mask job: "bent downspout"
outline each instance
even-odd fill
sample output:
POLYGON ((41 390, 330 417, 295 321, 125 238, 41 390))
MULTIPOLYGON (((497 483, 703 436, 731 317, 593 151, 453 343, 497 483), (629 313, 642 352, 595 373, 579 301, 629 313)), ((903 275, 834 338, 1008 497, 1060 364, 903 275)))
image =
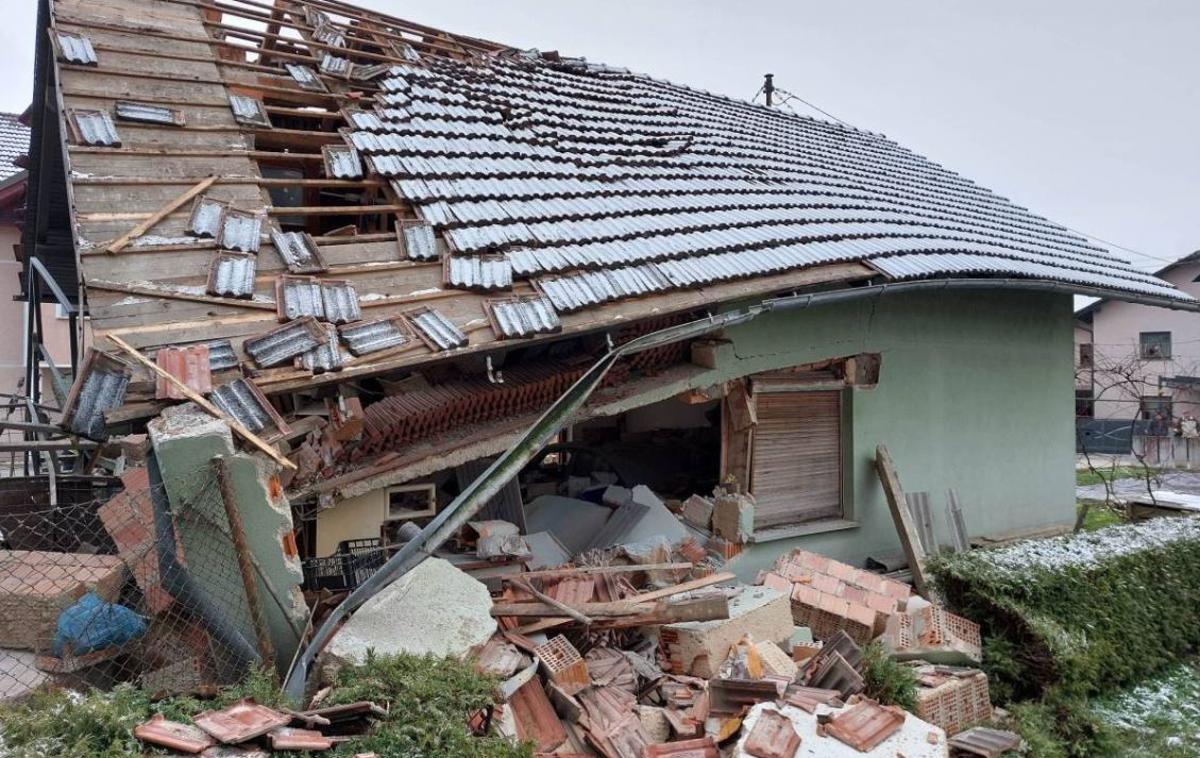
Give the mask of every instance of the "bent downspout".
POLYGON ((1073 286, 1040 280, 1004 279, 939 279, 884 283, 780 297, 689 323, 675 325, 641 336, 609 351, 575 382, 512 447, 500 456, 413 538, 331 612, 300 655, 295 659, 284 686, 285 695, 298 703, 303 696, 312 663, 343 621, 378 592, 420 563, 466 523, 528 463, 566 424, 599 385, 604 376, 619 358, 655 347, 689 339, 752 320, 771 310, 791 310, 900 293, 953 290, 1014 290, 1052 292, 1124 299, 1142 304, 1197 311, 1200 303, 1146 295, 1129 294, 1085 286, 1073 286))
POLYGON ((153 507, 156 551, 158 555, 159 580, 166 591, 190 613, 196 616, 218 644, 231 656, 234 673, 239 677, 261 662, 256 649, 230 622, 220 607, 176 559, 177 542, 167 497, 156 455, 152 451, 147 458, 151 502, 153 507))

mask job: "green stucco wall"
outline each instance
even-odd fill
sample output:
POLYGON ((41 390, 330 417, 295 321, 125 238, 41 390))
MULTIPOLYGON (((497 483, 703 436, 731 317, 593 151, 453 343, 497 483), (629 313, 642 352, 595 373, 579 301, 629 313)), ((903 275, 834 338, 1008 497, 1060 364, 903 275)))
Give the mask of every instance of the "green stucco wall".
POLYGON ((974 536, 1069 522, 1074 516, 1072 314, 1070 296, 1036 293, 950 293, 898 295, 801 311, 771 313, 727 332, 733 348, 721 351, 716 376, 720 379, 862 352, 879 352, 882 357, 879 385, 847 392, 849 427, 845 449, 847 514, 856 527, 751 545, 733 568, 746 578, 787 550, 800 546, 861 565, 865 556, 899 552, 899 543, 873 464, 876 444, 888 445, 906 491, 929 491, 940 542, 950 542, 945 513, 946 489, 955 489, 963 506, 967 529, 974 536))

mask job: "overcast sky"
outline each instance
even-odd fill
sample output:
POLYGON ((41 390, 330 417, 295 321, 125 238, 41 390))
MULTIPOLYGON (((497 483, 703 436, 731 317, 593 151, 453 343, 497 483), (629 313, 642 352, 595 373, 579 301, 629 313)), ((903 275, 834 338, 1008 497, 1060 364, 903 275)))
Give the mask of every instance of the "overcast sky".
MULTIPOLYGON (((582 3, 548 0, 361 0, 361 4, 429 25, 522 47, 554 49, 744 99, 753 96, 768 70, 779 85, 855 126, 877 131, 1061 224, 1151 257, 1122 253, 1150 270, 1200 248, 1200 4, 1195 0, 1009 0, 988 3, 953 0, 766 1, 731 3, 726 0, 608 0, 582 3)), ((29 103, 36 0, 3 0, 6 21, 0 27, 0 108, 20 112, 29 103)))

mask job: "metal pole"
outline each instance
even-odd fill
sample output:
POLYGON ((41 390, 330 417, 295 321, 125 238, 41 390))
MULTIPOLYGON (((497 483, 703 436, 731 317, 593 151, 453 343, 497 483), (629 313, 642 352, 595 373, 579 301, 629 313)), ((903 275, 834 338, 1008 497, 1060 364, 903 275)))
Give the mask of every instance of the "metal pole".
POLYGON ((773 74, 768 73, 764 75, 765 82, 764 83, 763 89, 765 96, 765 100, 767 107, 773 107, 773 94, 774 90, 773 79, 773 74))
POLYGON ((274 662, 275 655, 258 594, 257 580, 253 568, 252 559, 246 541, 244 523, 237 505, 228 468, 228 464, 223 457, 213 457, 212 462, 218 482, 221 497, 228 520, 231 538, 236 552, 244 590, 252 621, 255 629, 259 653, 265 663, 274 662))

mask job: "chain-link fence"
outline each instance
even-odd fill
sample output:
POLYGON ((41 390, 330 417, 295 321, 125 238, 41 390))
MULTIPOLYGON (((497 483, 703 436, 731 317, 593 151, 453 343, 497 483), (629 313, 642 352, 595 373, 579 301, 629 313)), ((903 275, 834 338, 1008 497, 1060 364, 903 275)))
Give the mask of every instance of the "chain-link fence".
POLYGON ((298 595, 299 565, 295 560, 295 581, 267 572, 247 545, 247 537, 227 469, 219 458, 186 477, 172 476, 164 486, 153 464, 125 472, 120 478, 59 479, 55 504, 47 502, 43 480, 0 479, 0 529, 4 542, 0 555, 0 699, 12 699, 44 684, 106 688, 127 681, 156 694, 201 693, 240 679, 249 668, 265 661, 285 668, 303 632, 304 606, 298 595))

